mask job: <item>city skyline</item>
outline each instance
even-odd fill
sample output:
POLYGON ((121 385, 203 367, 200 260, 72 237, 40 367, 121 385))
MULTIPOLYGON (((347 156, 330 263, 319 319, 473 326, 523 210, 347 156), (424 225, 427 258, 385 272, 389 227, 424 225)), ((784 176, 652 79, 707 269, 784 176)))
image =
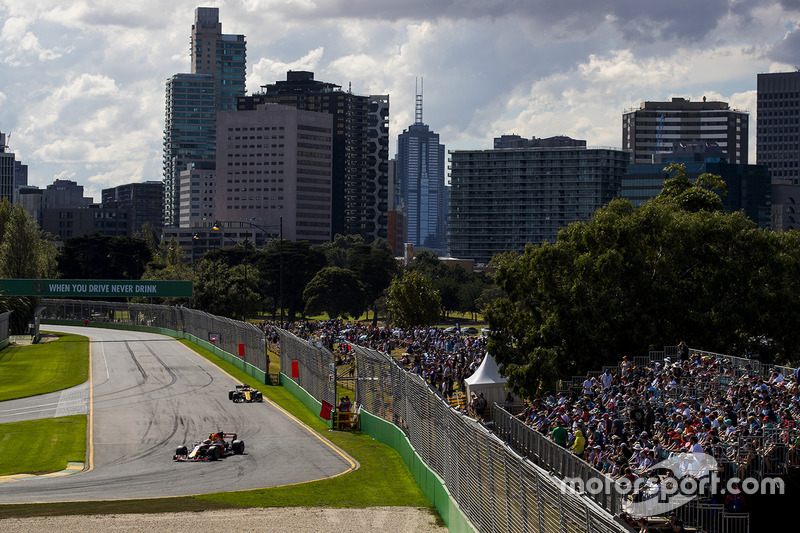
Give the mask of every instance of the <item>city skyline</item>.
POLYGON ((643 102, 677 98, 721 100, 750 114, 750 162, 755 163, 756 76, 762 72, 791 72, 800 61, 800 4, 785 1, 682 3, 654 6, 608 1, 563 3, 462 1, 447 3, 410 2, 395 4, 337 1, 294 3, 259 1, 230 5, 220 2, 73 2, 67 6, 46 0, 23 3, 0 0, 2 56, 0 63, 0 131, 11 134, 9 148, 29 169, 29 184, 43 187, 57 179, 74 179, 98 202, 101 189, 128 183, 161 179, 165 82, 172 74, 189 70, 190 45, 187 33, 196 7, 219 7, 224 33, 244 34, 248 42, 247 94, 285 77, 286 70, 308 70, 357 94, 390 94, 390 155, 397 153, 396 138, 414 119, 414 78, 426 77, 426 121, 449 150, 491 148, 492 138, 504 134, 544 137, 563 135, 587 140, 589 146, 621 147, 622 112, 643 102))

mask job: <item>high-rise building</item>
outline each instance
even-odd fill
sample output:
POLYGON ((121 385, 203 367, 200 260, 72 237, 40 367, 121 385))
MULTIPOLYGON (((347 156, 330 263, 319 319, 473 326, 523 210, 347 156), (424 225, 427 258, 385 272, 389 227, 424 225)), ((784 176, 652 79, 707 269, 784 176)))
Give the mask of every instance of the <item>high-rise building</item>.
POLYGON ((179 228, 190 228, 200 226, 211 227, 217 216, 216 210, 217 200, 217 183, 216 160, 212 161, 195 161, 189 162, 187 168, 180 173, 181 191, 180 202, 182 206, 179 221, 179 228))
POLYGON ((313 72, 301 71, 288 71, 286 80, 263 86, 261 93, 239 98, 238 110, 255 109, 259 104, 274 103, 333 115, 333 148, 331 197, 332 205, 332 234, 359 234, 368 242, 378 238, 387 239, 388 185, 389 95, 374 95, 364 96, 342 91, 339 85, 315 80, 313 72))
POLYGON ((129 222, 132 232, 140 232, 144 223, 149 223, 152 228, 157 230, 161 228, 163 223, 163 183, 159 181, 148 181, 141 183, 132 183, 102 190, 101 197, 103 206, 110 207, 115 206, 129 209, 129 222))
POLYGON ((795 72, 779 73, 765 73, 757 75, 757 132, 756 149, 757 163, 768 166, 772 181, 772 230, 785 230, 796 229, 800 220, 800 209, 795 200, 800 197, 800 70, 795 72))
POLYGON ((757 74, 757 130, 756 153, 758 163, 769 166, 772 179, 783 180, 796 184, 800 183, 800 72, 757 74))
POLYGON ((590 220, 597 208, 604 206, 617 195, 629 160, 629 152, 604 148, 588 148, 579 145, 566 147, 451 151, 450 230, 449 244, 451 256, 486 263, 498 252, 523 251, 526 243, 556 242, 559 229, 573 222, 590 220))
POLYGON ((214 80, 209 74, 176 74, 167 81, 166 92, 166 116, 164 134, 164 155, 163 159, 164 185, 163 189, 164 197, 164 226, 179 226, 181 216, 180 201, 181 197, 180 174, 192 162, 214 162, 216 146, 214 80))
POLYGON ((219 16, 219 9, 198 7, 195 12, 195 22, 192 27, 191 44, 191 74, 176 74, 167 81, 166 88, 163 171, 164 175, 164 226, 179 226, 181 219, 181 172, 187 169, 190 162, 196 161, 209 162, 215 159, 216 112, 236 108, 236 99, 245 94, 246 56, 246 43, 244 35, 223 34, 219 16))
POLYGON ((195 74, 208 74, 213 77, 215 90, 217 110, 236 110, 237 98, 245 94, 246 58, 246 41, 244 35, 222 34, 222 25, 219 21, 219 8, 197 7, 195 13, 195 22, 192 27, 191 46, 192 63, 191 72, 195 74))
POLYGON ((707 141, 716 142, 727 155, 729 162, 735 164, 748 164, 748 126, 749 116, 747 112, 730 109, 729 103, 717 101, 692 102, 683 98, 672 98, 671 102, 642 102, 638 109, 632 109, 623 113, 622 128, 622 149, 631 152, 631 163, 652 163, 654 154, 668 152, 675 142, 707 141))
POLYGON ((249 223, 263 227, 276 227, 282 223, 283 238, 290 240, 305 240, 315 245, 331 241, 331 205, 333 118, 331 114, 304 110, 294 107, 275 104, 262 104, 251 110, 219 112, 217 122, 218 133, 216 211, 218 220, 249 223))
POLYGON ((0 132, 0 200, 5 198, 10 202, 14 202, 15 178, 15 154, 11 152, 6 144, 6 134, 0 132))
POLYGON ((389 160, 389 185, 388 208, 387 235, 387 241, 392 250, 395 257, 402 256, 405 248, 406 224, 406 214, 402 208, 399 199, 399 189, 397 181, 396 163, 396 159, 389 160))
POLYGON ((655 163, 631 164, 622 179, 621 197, 629 199, 634 205, 638 206, 659 194, 663 187, 663 182, 670 176, 663 169, 673 162, 684 165, 687 177, 693 181, 701 174, 708 173, 719 175, 726 184, 726 194, 722 196, 723 208, 726 213, 741 211, 761 228, 771 229, 771 190, 769 172, 765 165, 746 165, 729 163, 726 156, 719 146, 711 142, 687 142, 676 144, 670 153, 657 155, 655 163))
POLYGON ((446 255, 447 247, 447 205, 444 191, 445 183, 445 146, 439 142, 439 135, 431 130, 423 121, 422 93, 418 93, 416 97, 415 122, 398 137, 397 174, 401 203, 406 214, 406 243, 411 243, 417 248, 430 249, 440 255, 446 255))

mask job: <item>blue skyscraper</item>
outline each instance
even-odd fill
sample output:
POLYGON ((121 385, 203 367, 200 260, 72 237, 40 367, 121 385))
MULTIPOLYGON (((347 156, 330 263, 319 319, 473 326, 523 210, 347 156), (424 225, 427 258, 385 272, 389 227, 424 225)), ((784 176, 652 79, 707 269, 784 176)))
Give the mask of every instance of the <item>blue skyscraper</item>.
POLYGON ((406 230, 406 241, 415 247, 429 249, 445 256, 447 249, 447 206, 444 183, 445 177, 445 146, 439 143, 439 135, 431 131, 422 120, 422 95, 420 90, 416 97, 415 122, 398 137, 397 174, 400 197, 399 204, 403 207, 407 217, 406 230))

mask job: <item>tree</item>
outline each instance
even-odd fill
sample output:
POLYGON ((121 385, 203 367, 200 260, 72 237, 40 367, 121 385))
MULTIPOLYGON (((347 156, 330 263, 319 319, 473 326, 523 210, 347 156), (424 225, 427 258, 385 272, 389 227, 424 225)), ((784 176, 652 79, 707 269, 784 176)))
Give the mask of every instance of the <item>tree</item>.
POLYGON ((332 320, 341 316, 357 318, 363 313, 365 305, 365 293, 363 285, 352 271, 336 267, 325 267, 319 271, 313 279, 307 284, 302 297, 306 301, 305 315, 315 315, 325 312, 332 320))
POLYGON ((389 288, 387 300, 387 307, 392 322, 399 327, 429 326, 435 323, 441 312, 441 300, 439 295, 427 278, 419 272, 411 271, 405 271, 399 278, 395 279, 389 288))
POLYGON ((689 212, 710 211, 722 211, 723 203, 720 195, 726 195, 726 184, 720 176, 709 173, 700 174, 693 184, 686 175, 685 164, 673 163, 664 169, 670 176, 664 183, 661 191, 655 201, 657 203, 665 203, 689 212), (719 194, 714 192, 719 190, 719 194))
POLYGON ((64 279, 140 279, 152 257, 152 251, 146 240, 134 237, 105 235, 95 232, 95 233, 73 237, 67 240, 58 256, 58 269, 64 279))
POLYGON ((354 247, 365 245, 366 243, 361 235, 351 234, 347 235, 337 234, 331 242, 325 243, 319 246, 319 250, 325 255, 327 266, 334 266, 342 268, 348 268, 348 254, 354 247))
POLYGON ((459 286, 458 291, 459 311, 470 314, 473 320, 477 314, 480 310, 479 306, 480 298, 486 288, 486 284, 479 279, 475 278, 470 281, 459 286))
POLYGON ((367 306, 373 308, 373 325, 377 325, 377 308, 376 303, 393 280, 397 270, 397 263, 390 249, 377 242, 370 245, 362 244, 357 244, 350 249, 347 256, 348 267, 363 285, 364 295, 367 306))
POLYGON ((281 301, 280 293, 282 288, 283 307, 288 310, 288 321, 293 322, 298 312, 304 311, 303 292, 306 286, 325 265, 325 256, 319 248, 314 248, 306 241, 292 241, 284 240, 281 247, 279 239, 271 239, 265 248, 263 254, 259 256, 258 263, 259 270, 266 281, 270 295, 270 300, 277 303, 281 301))
MULTIPOLYGON (((41 231, 37 223, 29 218, 25 210, 19 205, 12 206, 6 198, 0 201, 0 277, 5 278, 33 279, 54 277, 56 272, 56 247, 48 235, 41 231)), ((9 330, 11 334, 22 334, 27 332, 28 325, 32 320, 34 311, 39 302, 39 298, 31 297, 9 297, 0 295, 0 312, 13 311, 9 320, 9 330)))
POLYGON ((29 218, 24 208, 20 205, 9 206, 7 198, 2 200, 0 210, 0 223, 2 227, 0 246, 0 277, 26 279, 31 279, 53 277, 56 272, 56 246, 40 228, 37 223, 29 218))
POLYGON ((618 361, 621 354, 640 354, 685 340, 690 346, 701 346, 712 351, 743 355, 757 347, 763 360, 797 360, 798 344, 788 332, 800 326, 795 303, 799 295, 797 239, 761 230, 741 213, 723 214, 718 195, 707 188, 718 180, 710 175, 691 185, 678 170, 658 197, 637 208, 625 200, 616 200, 597 211, 590 222, 573 224, 559 233, 557 244, 529 245, 516 260, 502 261, 495 280, 506 295, 490 305, 485 314, 493 333, 488 346, 515 391, 532 395, 542 386, 551 386, 557 377, 576 375, 618 361))
MULTIPOLYGON (((183 250, 178 244, 176 239, 173 235, 167 244, 159 243, 156 253, 152 255, 152 258, 146 266, 141 279, 148 280, 196 280, 196 273, 191 266, 184 261, 185 255, 183 250)), ((138 298, 133 301, 146 302, 154 301, 164 305, 189 305, 189 298, 160 298, 156 299, 146 298, 138 298)), ((211 312, 209 308, 198 306, 198 289, 196 281, 193 288, 194 296, 191 303, 194 307, 211 312)))
POLYGON ((194 307, 216 315, 241 319, 252 310, 260 308, 261 297, 257 290, 253 269, 244 264, 229 266, 218 260, 210 259, 203 259, 196 264, 196 280, 194 288, 194 307))

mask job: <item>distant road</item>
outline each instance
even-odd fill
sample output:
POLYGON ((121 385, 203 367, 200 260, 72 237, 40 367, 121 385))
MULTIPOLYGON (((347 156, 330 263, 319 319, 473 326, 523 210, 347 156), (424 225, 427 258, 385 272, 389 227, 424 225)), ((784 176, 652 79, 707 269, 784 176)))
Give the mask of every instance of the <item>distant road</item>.
POLYGON ((81 406, 91 407, 93 434, 86 471, 68 476, 52 478, 28 478, 0 483, 0 503, 17 503, 160 497, 261 488, 325 478, 348 471, 355 464, 342 452, 270 403, 235 404, 228 399, 228 392, 237 382, 226 373, 174 339, 150 333, 64 326, 50 326, 59 331, 83 335, 91 339, 92 365, 92 387, 86 384, 61 393, 48 394, 29 399, 0 403, 0 421, 79 413, 81 406), (202 439, 217 429, 237 433, 246 446, 245 455, 228 457, 217 462, 177 463, 171 459, 176 447, 202 439))

